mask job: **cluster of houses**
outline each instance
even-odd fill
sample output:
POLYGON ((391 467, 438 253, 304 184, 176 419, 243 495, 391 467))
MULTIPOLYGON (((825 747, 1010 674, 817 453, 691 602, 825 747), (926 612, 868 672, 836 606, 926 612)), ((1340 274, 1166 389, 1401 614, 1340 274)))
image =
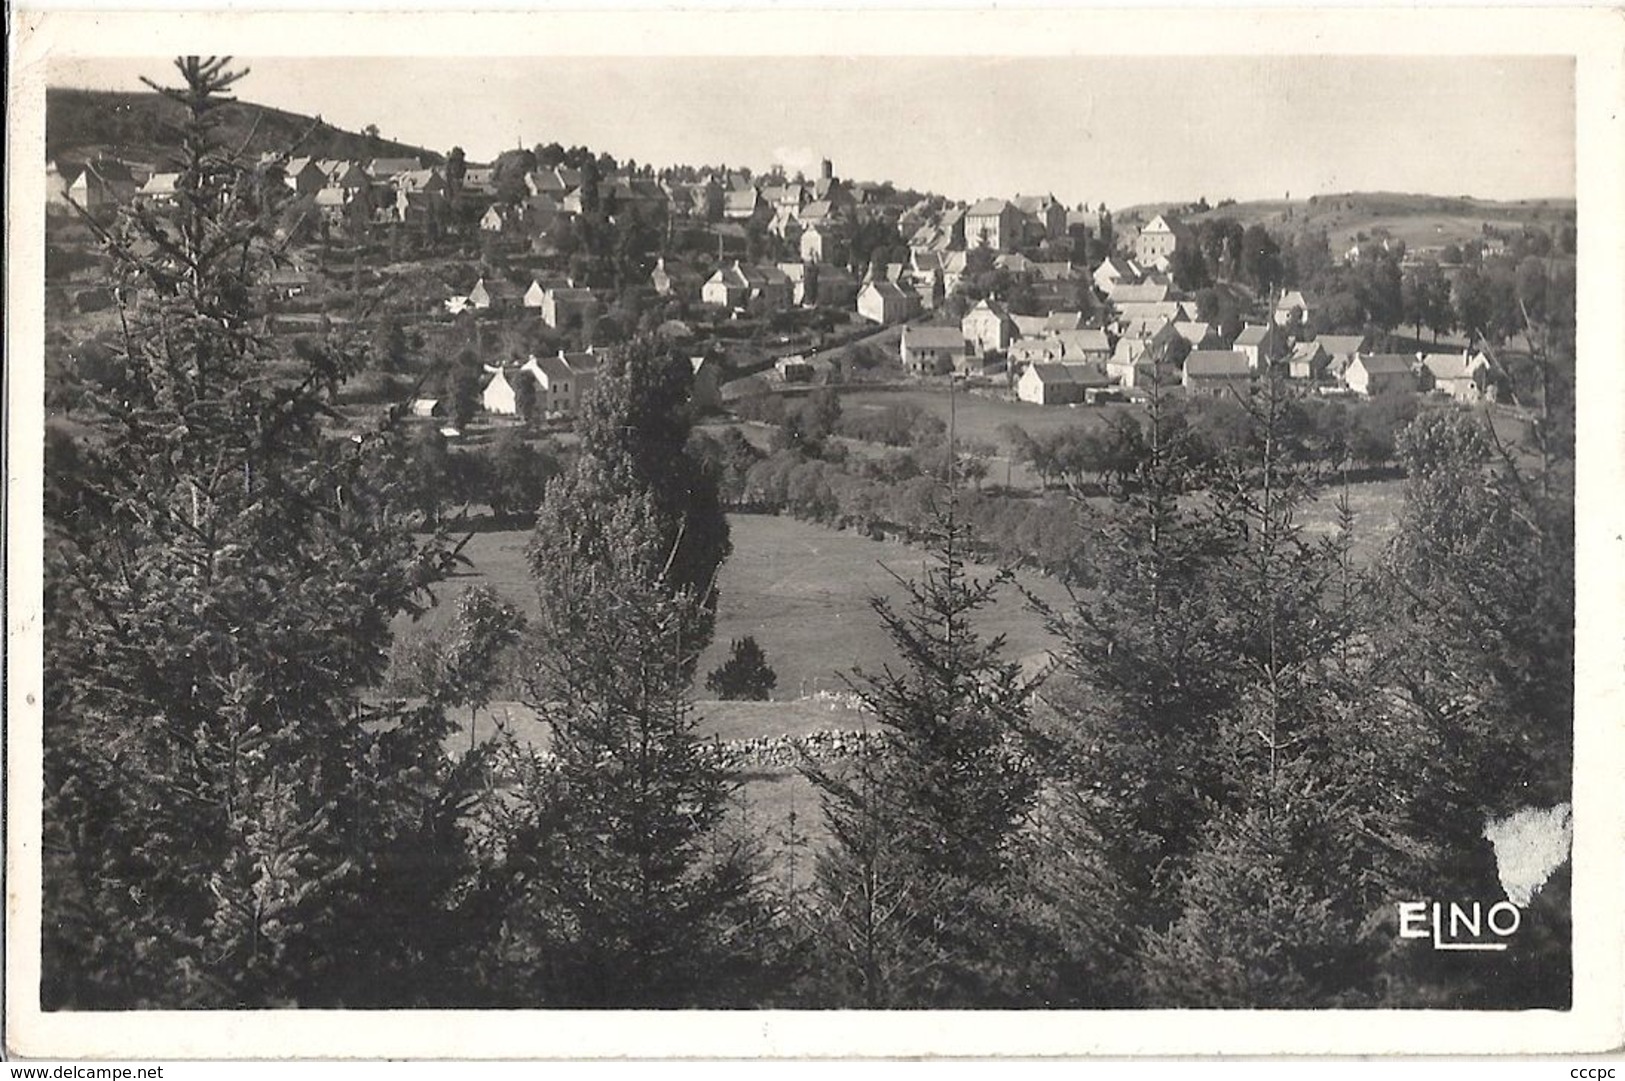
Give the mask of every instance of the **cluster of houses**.
MULTIPOLYGON (((584 398, 596 381, 599 358, 591 347, 579 352, 561 351, 551 356, 530 356, 522 363, 510 365, 485 365, 489 377, 482 390, 480 403, 485 412, 499 416, 517 416, 524 414, 539 418, 567 419, 577 415, 584 398), (523 399, 533 392, 532 403, 523 399)), ((715 408, 721 401, 721 365, 717 360, 707 357, 693 357, 689 360, 693 371, 691 401, 699 409, 715 408)))
MULTIPOLYGON (((772 311, 817 307, 850 310, 877 326, 905 324, 898 351, 904 368, 918 375, 1003 373, 1021 399, 1044 404, 1080 402, 1131 389, 1176 356, 1180 383, 1192 394, 1225 394, 1273 366, 1324 391, 1369 395, 1436 390, 1464 401, 1494 396, 1491 362, 1482 354, 1375 355, 1360 335, 1298 339, 1311 309, 1298 291, 1282 295, 1269 318, 1229 338, 1172 287, 1171 258, 1192 233, 1173 215, 1157 215, 1091 270, 1072 256, 1104 227, 1103 212, 1067 208, 1050 195, 983 199, 967 205, 925 200, 906 207, 882 186, 842 181, 826 159, 813 179, 723 171, 654 175, 648 170, 619 170, 597 178, 594 193, 585 171, 561 165, 530 170, 517 199, 510 179, 502 199, 495 168, 473 165, 451 175, 445 166, 411 157, 352 160, 264 156, 260 171, 337 218, 362 207, 370 221, 412 224, 437 219, 453 195, 474 202, 481 230, 541 240, 594 204, 614 216, 631 208, 650 217, 701 225, 717 236, 719 255, 748 227, 768 231, 800 258, 767 263, 723 258, 708 275, 675 256, 659 257, 648 281, 655 293, 726 311, 772 311), (1020 276, 1044 315, 1020 315, 993 299, 980 300, 956 324, 917 322, 962 288, 978 251, 989 253, 994 269, 1020 276), (852 237, 865 223, 879 218, 907 237, 907 261, 871 265, 857 278, 848 268, 852 237)), ((445 300, 448 312, 530 308, 552 329, 588 326, 602 309, 600 297, 568 277, 537 277, 527 287, 482 278, 465 294, 445 300)), ((595 367, 590 350, 491 369, 484 407, 497 415, 518 412, 516 381, 534 380, 541 413, 571 415, 595 367)), ((173 202, 178 176, 106 157, 58 174, 52 194, 90 209, 132 201, 173 202)))
MULTIPOLYGON (((337 223, 361 208, 369 220, 380 222, 426 223, 443 212, 449 189, 444 167, 414 157, 377 158, 366 161, 283 156, 275 153, 262 155, 258 165, 260 176, 285 185, 291 195, 311 198, 321 216, 337 223)), ((90 211, 138 202, 156 206, 172 204, 178 197, 179 173, 106 155, 78 165, 47 164, 47 205, 65 206, 69 200, 90 211)))
POLYGON ((453 314, 469 311, 501 310, 507 308, 522 308, 536 311, 543 323, 552 328, 563 329, 584 326, 601 310, 600 300, 592 290, 578 286, 569 277, 534 277, 527 288, 522 290, 502 280, 488 280, 481 276, 467 294, 454 295, 443 302, 446 310, 453 314))
POLYGON ((1153 374, 1164 381, 1175 377, 1190 395, 1222 396, 1246 388, 1260 372, 1273 369, 1324 394, 1349 393, 1369 397, 1398 393, 1437 392, 1466 402, 1494 399, 1492 362, 1482 353, 1373 354, 1366 335, 1321 335, 1309 341, 1296 338, 1309 313, 1309 301, 1296 290, 1282 295, 1266 322, 1243 325, 1232 338, 1216 323, 1202 319, 1194 301, 1174 298, 1167 280, 1116 254, 1104 259, 1091 278, 1106 296, 1105 314, 1093 316, 1080 310, 1053 310, 1044 315, 1020 316, 996 300, 982 299, 956 324, 906 325, 899 342, 899 358, 906 371, 924 376, 954 373, 973 377, 1002 373, 1021 400, 1048 405, 1105 400, 1142 385, 1153 374))

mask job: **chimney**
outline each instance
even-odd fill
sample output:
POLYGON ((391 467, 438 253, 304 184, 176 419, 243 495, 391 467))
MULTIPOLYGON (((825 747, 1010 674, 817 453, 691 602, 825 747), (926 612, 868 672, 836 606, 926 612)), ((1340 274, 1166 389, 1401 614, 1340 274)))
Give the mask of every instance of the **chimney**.
POLYGON ((820 178, 826 181, 833 180, 833 171, 832 160, 825 158, 820 161, 820 178))

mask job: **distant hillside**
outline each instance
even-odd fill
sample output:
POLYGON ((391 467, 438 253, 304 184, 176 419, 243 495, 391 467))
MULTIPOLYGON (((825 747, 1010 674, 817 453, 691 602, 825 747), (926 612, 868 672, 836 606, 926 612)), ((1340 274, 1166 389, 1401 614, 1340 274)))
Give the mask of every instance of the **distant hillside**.
POLYGON ((1245 225, 1260 223, 1278 234, 1325 230, 1334 252, 1347 247, 1358 233, 1381 236, 1380 230, 1412 247, 1442 246, 1481 237, 1484 223, 1500 230, 1534 224, 1552 232, 1557 224, 1575 221, 1576 205, 1573 199, 1544 199, 1501 202, 1474 198, 1385 192, 1323 194, 1300 200, 1262 200, 1236 203, 1201 213, 1183 212, 1179 204, 1148 204, 1114 210, 1114 219, 1148 221, 1156 214, 1175 211, 1183 221, 1193 225, 1212 217, 1230 217, 1245 225))
MULTIPOLYGON (((168 126, 182 121, 183 107, 158 94, 53 88, 47 90, 46 155, 49 160, 86 160, 104 152, 155 165, 168 163, 175 141, 168 126)), ((399 142, 344 131, 307 116, 245 102, 222 106, 224 143, 234 147, 245 144, 248 155, 292 149, 295 155, 363 160, 378 157, 418 156, 438 163, 443 155, 399 142)))

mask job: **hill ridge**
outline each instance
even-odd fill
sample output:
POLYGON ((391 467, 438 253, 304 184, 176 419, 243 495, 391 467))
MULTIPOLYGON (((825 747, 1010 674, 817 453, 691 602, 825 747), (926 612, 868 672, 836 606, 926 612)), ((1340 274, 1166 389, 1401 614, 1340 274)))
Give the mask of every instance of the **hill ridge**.
MULTIPOLYGON (((180 105, 153 91, 113 91, 51 86, 46 93, 46 159, 80 161, 108 153, 160 167, 171 159, 174 143, 166 137, 166 125, 177 123, 184 113, 180 105)), ((225 118, 222 128, 223 143, 241 147, 251 158, 268 151, 291 151, 302 156, 363 160, 379 157, 420 157, 437 164, 445 155, 410 143, 347 131, 314 117, 241 99, 220 107, 225 118)))

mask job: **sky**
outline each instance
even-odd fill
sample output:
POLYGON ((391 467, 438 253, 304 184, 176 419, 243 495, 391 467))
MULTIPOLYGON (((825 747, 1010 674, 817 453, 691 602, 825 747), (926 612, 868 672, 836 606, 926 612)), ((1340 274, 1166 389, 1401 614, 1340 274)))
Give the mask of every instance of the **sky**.
MULTIPOLYGON (((813 173, 820 158, 831 158, 838 177, 892 182, 956 199, 1051 193, 1068 205, 1267 198, 1378 190, 1504 199, 1575 196, 1574 64, 1566 57, 1271 56, 1267 57, 772 57, 290 58, 239 56, 252 73, 238 86, 242 99, 316 116, 353 131, 374 123, 385 136, 443 152, 459 144, 472 161, 487 161, 506 148, 558 141, 652 164, 783 165, 813 173)), ((52 85, 141 90, 139 75, 169 76, 168 59, 54 59, 47 78, 52 85)))

